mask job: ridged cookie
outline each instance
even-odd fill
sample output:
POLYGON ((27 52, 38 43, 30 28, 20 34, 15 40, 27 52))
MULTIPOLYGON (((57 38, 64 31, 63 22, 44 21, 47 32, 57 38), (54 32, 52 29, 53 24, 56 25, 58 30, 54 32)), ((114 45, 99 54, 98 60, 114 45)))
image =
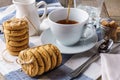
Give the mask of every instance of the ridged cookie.
POLYGON ((4 29, 4 33, 9 36, 21 36, 25 34, 26 33, 28 33, 28 29, 27 28, 23 28, 25 29, 15 31, 11 30, 4 29))
POLYGON ((27 39, 20 41, 15 41, 7 40, 6 38, 6 44, 7 44, 13 47, 20 47, 25 45, 29 43, 29 39, 27 39))
POLYGON ((23 41, 21 40, 29 39, 29 35, 30 34, 26 33, 20 36, 11 36, 5 35, 5 37, 7 40, 16 41, 23 41))
POLYGON ((37 50, 41 56, 43 61, 45 65, 45 72, 49 71, 52 65, 51 62, 51 60, 49 55, 42 47, 38 47, 37 50))
POLYGON ((55 68, 55 67, 57 63, 57 58, 55 54, 48 45, 47 45, 43 46, 43 47, 49 55, 51 60, 51 66, 50 70, 54 68, 55 68))
POLYGON ((25 28, 28 28, 28 22, 23 18, 14 18, 12 19, 11 19, 3 23, 3 25, 4 29, 11 30, 21 30, 25 28))
POLYGON ((43 66, 45 66, 43 61, 41 57, 41 55, 39 55, 39 52, 37 52, 36 48, 33 48, 28 51, 32 52, 36 59, 39 67, 38 66, 39 70, 37 74, 40 75, 44 73, 45 71, 45 67, 43 66))
POLYGON ((6 45, 7 49, 10 51, 20 51, 28 48, 29 47, 28 44, 26 44, 22 46, 18 47, 14 47, 7 44, 6 45))
POLYGON ((53 50, 57 57, 57 66, 59 66, 62 62, 62 54, 61 56, 60 51, 56 46, 49 44, 47 45, 50 46, 51 49, 53 50))

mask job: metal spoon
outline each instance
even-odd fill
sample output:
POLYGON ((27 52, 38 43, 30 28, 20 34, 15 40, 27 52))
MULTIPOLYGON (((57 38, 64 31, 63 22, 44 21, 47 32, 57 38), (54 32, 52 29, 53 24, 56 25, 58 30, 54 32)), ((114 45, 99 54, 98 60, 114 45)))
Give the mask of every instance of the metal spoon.
POLYGON ((105 53, 109 52, 113 44, 113 40, 111 39, 107 39, 109 38, 106 39, 102 42, 98 48, 98 53, 95 54, 91 56, 88 60, 75 70, 69 74, 70 79, 74 79, 75 78, 79 75, 83 73, 89 66, 89 65, 95 61, 100 58, 100 53, 105 53))

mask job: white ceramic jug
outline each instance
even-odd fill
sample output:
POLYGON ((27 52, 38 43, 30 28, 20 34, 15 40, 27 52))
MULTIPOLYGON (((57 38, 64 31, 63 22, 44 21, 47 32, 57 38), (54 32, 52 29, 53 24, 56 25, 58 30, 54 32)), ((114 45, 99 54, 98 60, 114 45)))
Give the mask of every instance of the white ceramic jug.
POLYGON ((41 33, 40 26, 40 25, 42 21, 46 16, 47 10, 47 4, 43 1, 41 1, 36 4, 36 1, 34 0, 13 0, 13 2, 16 8, 16 18, 24 18, 24 17, 28 20, 29 24, 29 35, 31 36, 36 35, 41 33), (41 6, 44 6, 45 8, 44 12, 42 16, 42 17, 39 18, 39 16, 37 12, 37 8, 41 6))

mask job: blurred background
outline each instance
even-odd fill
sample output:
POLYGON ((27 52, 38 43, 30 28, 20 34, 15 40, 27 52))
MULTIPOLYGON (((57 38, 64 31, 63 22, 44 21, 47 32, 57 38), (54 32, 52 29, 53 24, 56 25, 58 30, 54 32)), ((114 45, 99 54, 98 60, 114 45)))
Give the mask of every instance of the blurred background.
MULTIPOLYGON (((12 0, 0 0, 0 7, 5 6, 12 4, 12 0)), ((57 2, 59 0, 42 0, 44 1, 48 3, 57 2)), ((36 2, 41 1, 41 0, 36 0, 36 2)))
POLYGON ((12 4, 12 0, 0 0, 0 7, 5 6, 12 4))
MULTIPOLYGON (((119 22, 120 22, 120 0, 104 0, 105 2, 107 11, 110 17, 115 20, 119 22)), ((0 7, 6 6, 12 4, 12 0, 0 0, 0 7)), ((60 0, 42 0, 45 1, 48 3, 56 2, 60 0)), ((41 0, 36 0, 37 2, 41 0)))

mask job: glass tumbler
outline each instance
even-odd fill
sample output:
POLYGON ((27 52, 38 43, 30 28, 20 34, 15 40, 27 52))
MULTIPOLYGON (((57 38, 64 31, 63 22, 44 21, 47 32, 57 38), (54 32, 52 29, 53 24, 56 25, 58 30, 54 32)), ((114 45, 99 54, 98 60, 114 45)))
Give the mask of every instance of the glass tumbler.
POLYGON ((74 7, 82 9, 88 12, 89 16, 90 16, 89 19, 89 23, 91 23, 95 25, 97 26, 95 27, 99 27, 99 23, 101 11, 102 11, 102 7, 104 0, 74 0, 74 7))

